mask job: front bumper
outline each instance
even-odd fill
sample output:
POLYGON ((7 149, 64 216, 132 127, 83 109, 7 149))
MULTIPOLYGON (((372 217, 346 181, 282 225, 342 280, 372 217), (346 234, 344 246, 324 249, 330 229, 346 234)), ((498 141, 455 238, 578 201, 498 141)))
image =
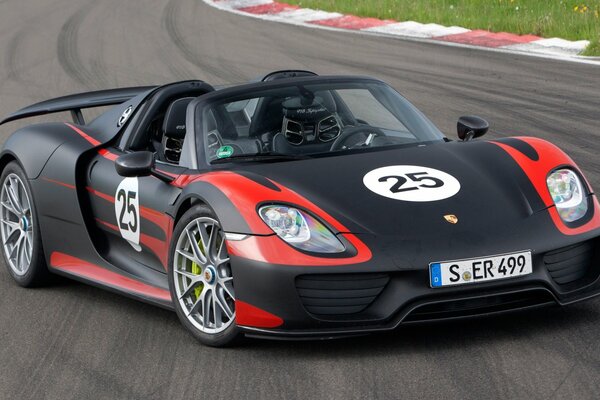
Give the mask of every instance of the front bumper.
POLYGON ((561 247, 539 252, 533 251, 533 273, 522 277, 454 287, 430 288, 428 266, 412 269, 384 268, 376 260, 356 265, 318 267, 275 265, 232 256, 233 273, 236 278, 236 297, 282 319, 284 323, 274 328, 239 326, 249 335, 298 339, 346 336, 394 329, 403 323, 432 321, 488 315, 552 304, 565 305, 600 295, 600 237, 589 237, 580 242, 575 239, 561 247))

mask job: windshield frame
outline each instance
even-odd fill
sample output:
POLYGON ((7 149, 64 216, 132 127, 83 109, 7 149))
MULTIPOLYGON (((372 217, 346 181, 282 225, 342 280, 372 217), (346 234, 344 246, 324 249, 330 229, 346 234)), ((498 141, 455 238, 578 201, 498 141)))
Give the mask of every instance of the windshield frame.
MULTIPOLYGON (((276 80, 276 81, 252 83, 218 90, 199 97, 190 104, 188 112, 193 114, 194 122, 191 126, 193 127, 193 136, 195 140, 191 154, 199 169, 211 168, 215 166, 206 158, 205 142, 202 116, 205 109, 217 103, 224 102, 231 103, 247 99, 254 94, 258 95, 260 92, 293 86, 316 84, 324 85, 357 84, 371 84, 384 85, 408 103, 417 115, 439 138, 427 141, 428 144, 447 140, 445 136, 433 122, 426 117, 418 108, 391 86, 379 79, 361 76, 310 76, 276 80)), ((345 153, 336 151, 331 152, 308 155, 307 159, 314 156, 333 156, 345 153)), ((387 146, 372 148, 380 150, 391 148, 387 146)), ((426 142, 418 142, 413 145, 420 145, 426 142)), ((218 164, 227 164, 224 160, 218 164)))

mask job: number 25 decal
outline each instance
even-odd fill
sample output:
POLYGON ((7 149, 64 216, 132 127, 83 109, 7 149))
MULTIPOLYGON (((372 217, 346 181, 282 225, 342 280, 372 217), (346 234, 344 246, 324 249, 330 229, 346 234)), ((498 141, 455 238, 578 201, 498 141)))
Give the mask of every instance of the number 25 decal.
POLYGON ((130 191, 126 192, 123 188, 117 194, 117 201, 123 202, 126 206, 121 207, 121 210, 119 218, 119 224, 120 228, 125 230, 129 230, 133 232, 137 231, 137 211, 136 207, 131 203, 137 198, 137 193, 130 191), (125 222, 126 213, 128 213, 132 216, 129 221, 130 222, 125 222))
POLYGON ((395 179, 396 183, 389 189, 393 193, 397 193, 409 191, 413 190, 417 190, 421 187, 422 188, 435 188, 440 187, 444 185, 444 183, 441 179, 429 176, 427 172, 417 172, 415 173, 409 173, 404 176, 385 176, 378 179, 379 182, 387 182, 388 180, 395 179), (427 180, 432 182, 429 184, 421 184, 417 186, 402 187, 407 183, 409 179, 414 182, 421 182, 427 180))
POLYGON ((140 227, 139 202, 138 193, 139 191, 138 178, 127 178, 123 179, 116 190, 115 199, 115 211, 118 227, 122 237, 137 251, 141 251, 141 246, 139 245, 140 233, 140 227))
POLYGON ((364 176, 363 181, 364 185, 370 190, 379 195, 396 200, 416 202, 425 202, 436 201, 446 199, 455 195, 460 191, 461 186, 458 180, 451 175, 445 172, 431 168, 418 166, 406 165, 395 165, 376 169, 371 171, 364 176))

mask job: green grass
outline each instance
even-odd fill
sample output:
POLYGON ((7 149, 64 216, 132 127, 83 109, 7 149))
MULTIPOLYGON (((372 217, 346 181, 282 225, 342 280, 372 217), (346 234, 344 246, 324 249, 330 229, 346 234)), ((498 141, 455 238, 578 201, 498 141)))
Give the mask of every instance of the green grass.
POLYGON ((600 56, 600 36, 595 39, 591 41, 590 45, 586 48, 582 54, 582 55, 587 56, 600 56))
POLYGON ((532 34, 544 37, 556 37, 572 40, 589 40, 593 43, 585 50, 585 55, 600 55, 600 0, 577 1, 569 0, 280 0, 287 3, 309 8, 341 12, 341 13, 401 21, 411 20, 424 23, 436 23, 448 26, 456 25, 472 29, 483 29, 498 32, 510 32, 520 34, 532 34))

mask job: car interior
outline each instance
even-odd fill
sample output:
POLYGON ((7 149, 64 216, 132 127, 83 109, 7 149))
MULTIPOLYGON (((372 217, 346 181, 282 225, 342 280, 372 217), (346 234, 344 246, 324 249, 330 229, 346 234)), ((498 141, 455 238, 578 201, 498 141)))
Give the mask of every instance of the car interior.
POLYGON ((341 134, 342 127, 358 124, 353 115, 335 91, 321 91, 315 93, 313 102, 307 105, 300 97, 263 97, 213 107, 208 114, 208 121, 206 125, 208 158, 213 159, 221 146, 231 146, 236 154, 263 154, 267 153, 290 154, 304 154, 327 151, 341 134))
POLYGON ((141 116, 139 120, 134 121, 133 132, 125 148, 131 151, 151 151, 155 153, 157 161, 178 165, 181 151, 186 132, 186 117, 188 105, 198 96, 214 91, 213 87, 202 81, 187 81, 167 86, 153 95, 146 103, 140 113, 141 116))
MULTIPOLYGON (((232 154, 244 155, 259 154, 271 154, 296 155, 320 153, 367 145, 383 145, 414 139, 411 135, 403 139, 399 137, 391 138, 380 129, 370 125, 355 115, 340 93, 334 90, 322 90, 294 96, 268 96, 238 101, 223 105, 214 105, 203 117, 207 161, 215 160, 220 149, 228 145, 232 150, 232 154)), ((132 134, 126 149, 133 151, 147 150, 155 153, 157 161, 179 166, 186 133, 187 110, 194 99, 216 89, 201 81, 189 81, 166 86, 152 96, 146 103, 134 123, 132 134)))

